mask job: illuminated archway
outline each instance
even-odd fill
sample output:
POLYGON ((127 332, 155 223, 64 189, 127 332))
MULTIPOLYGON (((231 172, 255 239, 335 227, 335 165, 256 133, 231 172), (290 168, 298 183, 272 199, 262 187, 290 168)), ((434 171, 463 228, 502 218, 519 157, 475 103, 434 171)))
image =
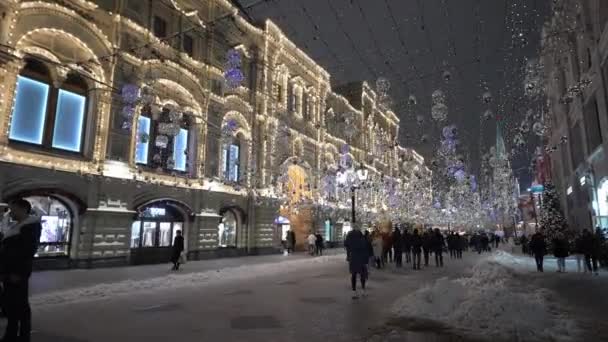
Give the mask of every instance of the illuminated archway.
POLYGON ((304 163, 301 164, 297 162, 297 158, 289 158, 282 168, 281 185, 285 199, 283 204, 280 209, 280 215, 288 219, 290 223, 290 228, 294 231, 296 238, 296 250, 304 250, 306 247, 305 239, 313 229, 312 214, 312 204, 313 196, 310 182, 309 169, 308 165, 304 163))

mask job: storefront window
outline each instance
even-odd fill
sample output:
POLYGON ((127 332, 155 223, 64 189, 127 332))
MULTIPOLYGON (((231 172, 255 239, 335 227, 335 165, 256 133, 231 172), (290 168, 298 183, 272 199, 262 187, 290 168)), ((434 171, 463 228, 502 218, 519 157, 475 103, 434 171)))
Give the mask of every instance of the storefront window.
POLYGON ((146 207, 140 210, 139 219, 132 224, 131 233, 132 231, 130 248, 134 248, 171 247, 177 230, 183 230, 183 218, 176 208, 170 205, 159 204, 146 207))
POLYGON ((218 238, 220 247, 236 247, 237 223, 236 215, 232 211, 228 210, 224 214, 218 226, 218 238))
POLYGON ((33 208, 42 214, 41 222, 42 228, 39 247, 36 257, 68 256, 69 250, 69 243, 71 238, 72 216, 70 210, 60 201, 52 197, 44 196, 32 196, 26 198, 31 204, 33 208))

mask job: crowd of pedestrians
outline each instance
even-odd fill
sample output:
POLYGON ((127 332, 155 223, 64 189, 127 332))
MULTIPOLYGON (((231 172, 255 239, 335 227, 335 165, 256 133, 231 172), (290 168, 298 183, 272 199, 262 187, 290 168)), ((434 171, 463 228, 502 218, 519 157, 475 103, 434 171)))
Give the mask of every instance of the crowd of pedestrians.
POLYGON ((570 256, 574 256, 577 263, 577 271, 598 275, 599 258, 604 244, 604 235, 599 228, 593 233, 588 229, 584 229, 582 232, 571 238, 569 238, 562 233, 558 233, 551 239, 546 238, 540 231, 535 233, 529 238, 525 235, 519 238, 519 242, 522 248, 523 253, 533 256, 535 260, 538 272, 544 272, 544 258, 550 251, 556 259, 558 272, 566 272, 566 258, 570 256))
POLYGON ((412 270, 421 270, 423 265, 429 267, 433 255, 435 267, 444 267, 444 252, 449 252, 451 259, 461 259, 463 251, 467 249, 470 240, 465 236, 452 232, 445 234, 438 229, 411 229, 406 227, 396 226, 391 233, 383 232, 378 227, 374 227, 371 232, 366 230, 362 232, 358 226, 346 235, 345 244, 351 277, 351 284, 354 300, 361 295, 365 296, 366 281, 369 275, 368 265, 372 264, 376 269, 383 269, 394 263, 395 268, 403 268, 404 264, 411 264, 412 270), (360 280, 361 292, 357 288, 357 280, 360 280))

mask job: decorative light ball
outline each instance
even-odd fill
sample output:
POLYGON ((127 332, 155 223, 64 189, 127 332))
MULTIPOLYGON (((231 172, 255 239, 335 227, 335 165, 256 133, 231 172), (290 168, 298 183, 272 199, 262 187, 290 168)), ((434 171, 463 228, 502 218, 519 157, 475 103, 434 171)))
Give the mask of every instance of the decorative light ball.
POLYGON ((530 125, 528 121, 526 120, 525 120, 521 122, 519 129, 520 133, 525 134, 529 133, 530 129, 530 125))
POLYGON ((431 113, 432 117, 435 121, 443 121, 447 119, 448 115, 448 107, 443 103, 439 103, 434 105, 431 109, 431 113))
POLYGON ((441 90, 435 90, 432 94, 432 102, 434 105, 437 104, 444 104, 446 100, 446 98, 444 92, 441 90))
POLYGON ((390 81, 387 79, 383 77, 379 77, 376 81, 376 89, 379 94, 379 95, 383 96, 387 95, 390 89, 390 81))
POLYGON ((520 133, 516 133, 513 139, 513 143, 517 148, 521 148, 525 146, 526 144, 525 140, 522 134, 520 133))
POLYGON ((483 102, 487 104, 491 102, 492 102, 492 96, 491 92, 487 91, 482 95, 483 102))
POLYGON ((340 153, 343 154, 348 154, 350 151, 350 146, 347 144, 343 144, 340 149, 340 153))
POLYGON ((451 126, 447 126, 443 127, 442 132, 444 138, 447 139, 453 139, 456 137, 457 133, 457 129, 455 125, 449 125, 451 126))
POLYGON ((156 147, 163 149, 167 148, 168 142, 168 137, 164 135, 160 135, 156 137, 155 144, 156 147))
POLYGON ((131 104, 135 103, 139 100, 140 92, 140 88, 137 86, 133 84, 126 84, 122 87, 121 94, 122 98, 125 103, 131 104))
POLYGON ((417 100, 415 96, 416 95, 410 94, 408 99, 408 103, 413 106, 417 104, 417 100))
POLYGON ((538 136, 544 136, 546 132, 545 126, 540 122, 535 122, 532 128, 532 129, 535 135, 536 134, 538 136))
POLYGON ((486 109, 483 113, 482 115, 484 120, 489 120, 494 117, 494 114, 492 110, 490 109, 486 109))
POLYGON ((121 113, 124 119, 132 119, 135 113, 135 106, 134 106, 130 104, 123 107, 121 113))
POLYGON ((169 113, 169 117, 172 122, 180 121, 182 119, 183 115, 183 114, 179 109, 175 108, 173 109, 171 109, 169 113))
POLYGON ((446 70, 446 71, 443 72, 443 79, 446 81, 444 82, 449 82, 451 78, 451 72, 446 70))
POLYGON ((147 104, 151 104, 156 102, 156 96, 155 96, 153 88, 150 86, 144 86, 141 90, 141 99, 142 103, 147 104))

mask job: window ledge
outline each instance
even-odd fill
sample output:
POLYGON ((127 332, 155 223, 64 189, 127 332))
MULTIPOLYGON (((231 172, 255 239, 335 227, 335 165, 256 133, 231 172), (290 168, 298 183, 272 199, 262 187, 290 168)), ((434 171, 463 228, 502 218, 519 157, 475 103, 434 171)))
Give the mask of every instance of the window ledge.
POLYGON ((83 153, 73 152, 41 146, 15 141, 9 141, 8 145, 10 149, 16 152, 23 152, 46 156, 56 158, 67 159, 77 161, 91 161, 91 159, 86 157, 83 153))

